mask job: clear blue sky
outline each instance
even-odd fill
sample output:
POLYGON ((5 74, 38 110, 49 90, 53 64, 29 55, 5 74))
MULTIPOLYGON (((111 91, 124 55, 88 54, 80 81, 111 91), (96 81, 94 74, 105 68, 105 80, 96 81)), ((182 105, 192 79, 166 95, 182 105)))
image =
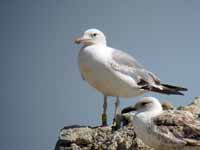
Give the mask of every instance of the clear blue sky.
MULTIPOLYGON (((96 125, 100 124, 100 117, 102 110, 102 95, 89 86, 86 82, 82 81, 78 68, 77 61, 77 55, 80 47, 73 43, 74 38, 82 34, 83 31, 89 28, 96 28, 100 29, 107 35, 108 45, 126 51, 138 59, 140 63, 150 70, 156 73, 161 79, 167 83, 182 85, 190 89, 185 96, 168 96, 150 93, 145 95, 155 96, 162 100, 170 100, 175 106, 189 104, 194 97, 200 95, 199 86, 199 80, 200 72, 199 68, 200 60, 200 0, 131 0, 127 1, 105 0, 37 0, 33 1, 27 0, 2 0, 0 3, 0 67, 1 71, 0 76, 0 115, 1 119, 0 128, 0 141, 1 149, 11 150, 15 149, 22 150, 46 150, 53 149, 57 139, 59 129, 66 125, 78 124, 85 125, 96 125)), ((121 104, 121 108, 134 103, 139 98, 133 98, 126 100, 122 99, 121 104)), ((109 123, 112 120, 114 104, 113 98, 110 98, 109 105, 109 123)))

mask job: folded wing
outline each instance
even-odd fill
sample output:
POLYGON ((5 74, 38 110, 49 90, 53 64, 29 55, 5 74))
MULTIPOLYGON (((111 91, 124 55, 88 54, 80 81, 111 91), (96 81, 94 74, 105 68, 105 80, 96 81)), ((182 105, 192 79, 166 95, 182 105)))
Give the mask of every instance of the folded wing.
POLYGON ((128 54, 124 52, 119 50, 113 49, 111 65, 112 69, 119 72, 131 77, 137 82, 139 88, 146 90, 160 93, 165 94, 169 94, 182 95, 184 94, 179 91, 187 91, 187 89, 182 87, 175 86, 166 84, 162 84, 160 80, 156 75, 151 72, 147 70, 141 65, 137 62, 137 60, 128 54))
POLYGON ((176 113, 168 113, 166 112, 157 117, 153 119, 153 124, 155 124, 155 128, 154 130, 157 134, 157 136, 161 136, 165 138, 165 140, 169 142, 169 141, 173 143, 174 142, 185 145, 192 146, 200 146, 200 122, 191 115, 185 112, 186 113, 181 112, 183 113, 177 111, 176 113))

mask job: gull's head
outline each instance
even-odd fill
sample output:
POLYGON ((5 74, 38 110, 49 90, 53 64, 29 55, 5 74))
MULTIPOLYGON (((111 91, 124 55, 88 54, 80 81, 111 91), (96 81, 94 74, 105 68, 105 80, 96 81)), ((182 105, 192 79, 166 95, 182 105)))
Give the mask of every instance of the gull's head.
POLYGON ((122 114, 123 113, 135 112, 136 114, 143 113, 143 112, 150 113, 155 116, 155 115, 159 115, 163 110, 161 105, 158 99, 157 99, 153 97, 144 97, 138 101, 134 106, 127 107, 122 110, 122 114))
POLYGON ((86 46, 97 44, 101 44, 106 45, 106 38, 104 34, 104 33, 97 29, 89 29, 85 31, 82 37, 75 39, 75 43, 78 44, 82 44, 86 46))

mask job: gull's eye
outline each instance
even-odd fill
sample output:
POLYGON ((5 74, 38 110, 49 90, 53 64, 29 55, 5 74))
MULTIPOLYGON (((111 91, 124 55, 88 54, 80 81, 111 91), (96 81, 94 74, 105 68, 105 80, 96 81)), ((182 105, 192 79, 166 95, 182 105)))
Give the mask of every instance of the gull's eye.
POLYGON ((144 103, 141 103, 142 106, 144 106, 148 103, 142 102, 144 103))
POLYGON ((95 33, 91 35, 94 37, 96 37, 98 35, 95 33))
POLYGON ((145 106, 151 103, 152 102, 146 101, 145 101, 141 103, 141 106, 145 106))
POLYGON ((149 103, 147 102, 142 102, 141 105, 144 106, 149 103))

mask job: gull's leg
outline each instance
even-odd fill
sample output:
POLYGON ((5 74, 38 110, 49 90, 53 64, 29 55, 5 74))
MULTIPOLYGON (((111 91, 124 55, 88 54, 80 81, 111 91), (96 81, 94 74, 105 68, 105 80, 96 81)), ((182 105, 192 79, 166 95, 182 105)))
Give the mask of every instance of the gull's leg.
POLYGON ((114 129, 116 130, 120 128, 121 120, 121 116, 120 107, 119 109, 120 103, 118 95, 116 98, 115 106, 114 119, 113 126, 114 124, 114 129))
POLYGON ((107 110, 107 96, 104 95, 104 100, 103 107, 102 120, 102 126, 107 126, 107 114, 106 116, 107 110))

